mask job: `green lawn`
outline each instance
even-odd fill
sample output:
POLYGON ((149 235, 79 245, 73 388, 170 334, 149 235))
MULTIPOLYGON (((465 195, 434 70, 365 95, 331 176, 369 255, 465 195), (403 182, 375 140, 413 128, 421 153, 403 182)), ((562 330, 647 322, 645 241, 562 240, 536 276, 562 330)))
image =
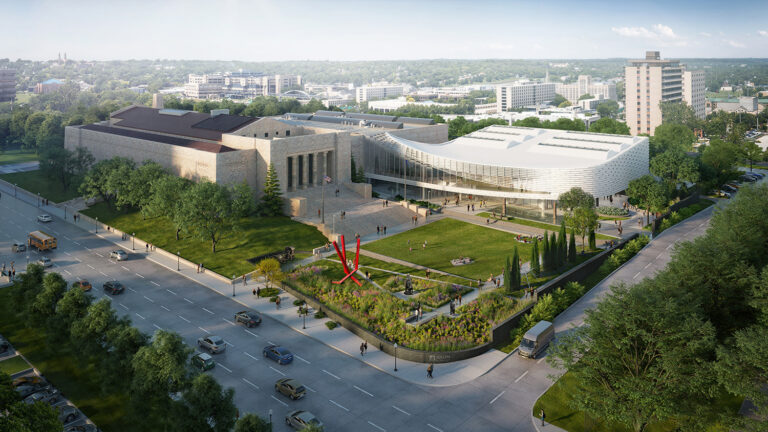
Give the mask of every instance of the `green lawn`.
POLYGON ((531 245, 517 242, 513 234, 453 219, 447 218, 364 245, 364 249, 435 269, 474 279, 486 280, 491 273, 495 276, 501 273, 507 256, 511 257, 515 244, 524 262, 529 260, 531 245), (475 262, 467 265, 453 266, 449 260, 461 257, 469 257, 475 262), (427 248, 422 248, 423 242, 427 240, 427 248), (409 239, 412 250, 409 252, 409 239))
MULTIPOLYGON (((533 415, 538 417, 540 410, 544 408, 546 415, 546 421, 571 432, 580 432, 584 431, 597 432, 630 432, 631 429, 618 424, 608 423, 586 416, 583 412, 570 408, 570 397, 577 383, 571 374, 566 373, 536 402, 533 408, 533 415)), ((735 397, 728 394, 722 394, 716 402, 715 412, 724 413, 733 413, 737 412, 744 398, 735 397)), ((648 432, 669 432, 678 430, 675 420, 661 423, 652 423, 647 427, 648 432)), ((728 429, 719 424, 717 419, 712 418, 706 430, 708 432, 726 432, 728 429)))
MULTIPOLYGON (((545 230, 554 231, 559 231, 560 226, 542 222, 534 221, 531 220, 513 217, 506 217, 504 219, 512 223, 528 226, 545 230)), ((613 240, 617 239, 617 237, 601 234, 596 234, 596 239, 601 240, 613 240)), ((476 215, 484 218, 492 218, 492 214, 487 212, 481 212, 476 215)))
POLYGON ((17 150, 8 150, 4 152, 0 153, 0 165, 12 164, 24 162, 34 161, 38 160, 38 155, 34 152, 25 151, 16 149, 17 150))
POLYGON ((118 211, 114 210, 104 203, 99 203, 82 212, 91 217, 98 217, 99 221, 125 232, 136 233, 136 237, 149 242, 158 247, 173 253, 181 251, 181 257, 197 263, 202 262, 206 268, 228 277, 241 275, 254 270, 254 266, 247 259, 292 246, 298 251, 311 252, 313 248, 323 245, 327 240, 316 228, 293 221, 287 217, 251 217, 243 219, 238 231, 228 233, 218 244, 216 254, 212 253, 210 242, 201 240, 184 233, 178 242, 175 238, 175 230, 171 223, 164 217, 145 219, 136 210, 118 211))
POLYGON ((48 199, 53 202, 58 203, 70 200, 81 195, 77 191, 77 185, 72 185, 69 189, 65 189, 59 181, 53 180, 44 175, 40 170, 14 173, 0 175, 0 179, 4 180, 30 192, 34 194, 38 193, 43 197, 48 199))
POLYGON ((12 376, 14 374, 32 368, 21 356, 18 355, 2 361, 0 361, 0 371, 12 376))
POLYGON ((137 428, 128 422, 124 414, 129 400, 128 395, 120 390, 105 395, 100 392, 100 385, 90 367, 85 367, 76 360, 70 348, 65 345, 56 345, 48 344, 44 335, 25 325, 23 314, 12 309, 9 289, 0 290, 0 331, 46 378, 50 382, 73 402, 93 421, 103 430, 107 432, 133 430, 137 428))

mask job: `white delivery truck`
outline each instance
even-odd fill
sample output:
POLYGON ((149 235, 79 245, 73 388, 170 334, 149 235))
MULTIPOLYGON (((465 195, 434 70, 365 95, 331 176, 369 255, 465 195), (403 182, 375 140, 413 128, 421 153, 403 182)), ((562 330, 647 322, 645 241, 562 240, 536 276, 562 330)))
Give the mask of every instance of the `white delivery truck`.
POLYGON ((540 321, 525 334, 519 346, 518 353, 522 356, 531 358, 535 358, 539 353, 543 352, 554 338, 555 335, 554 326, 551 322, 545 321, 540 321))

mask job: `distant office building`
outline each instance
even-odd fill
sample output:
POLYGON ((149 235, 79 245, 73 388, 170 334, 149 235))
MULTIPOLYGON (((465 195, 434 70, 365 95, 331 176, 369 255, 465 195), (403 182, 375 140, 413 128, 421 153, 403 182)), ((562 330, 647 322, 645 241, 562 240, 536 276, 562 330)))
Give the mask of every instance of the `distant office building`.
MULTIPOLYGON (((632 135, 645 134, 653 134, 656 127, 662 124, 662 115, 660 106, 661 102, 683 102, 683 79, 684 65, 680 64, 678 60, 661 60, 659 51, 647 51, 645 59, 630 60, 629 65, 625 66, 626 122, 632 135)), ((695 86, 691 85, 692 91, 695 86)))
POLYGON ((474 108, 474 114, 494 114, 498 112, 498 108, 496 102, 481 104, 476 104, 474 108))
POLYGON ((44 94, 56 91, 65 83, 61 80, 55 79, 50 79, 36 85, 34 92, 37 94, 44 94))
POLYGON ((507 111, 511 108, 516 108, 537 105, 553 100, 555 96, 556 83, 542 83, 527 81, 519 81, 513 83, 501 84, 496 87, 497 107, 497 112, 503 112, 507 111))
POLYGON ((0 102, 13 102, 15 98, 16 90, 16 71, 12 69, 0 69, 0 102))
POLYGON ((591 76, 587 75, 579 75, 577 82, 568 84, 556 83, 556 93, 561 95, 573 104, 576 104, 581 96, 588 94, 598 99, 617 100, 616 85, 612 83, 593 82, 591 76))
POLYGON ((244 98, 262 96, 277 96, 284 92, 301 85, 301 76, 295 75, 269 75, 240 71, 221 74, 190 74, 184 88, 184 93, 187 97, 200 99, 225 97, 234 98, 244 98))
POLYGON ((356 101, 359 103, 373 100, 384 99, 392 97, 398 97, 404 94, 404 86, 400 85, 378 85, 376 86, 368 86, 358 87, 356 90, 356 101))
POLYGON ((760 103, 766 99, 759 99, 756 97, 741 97, 737 98, 712 98, 709 102, 711 111, 722 111, 732 113, 737 113, 739 112, 757 114, 760 110, 760 103))
POLYGON ((455 107, 455 104, 442 103, 431 101, 409 101, 405 96, 393 99, 374 101, 368 101, 368 107, 370 110, 374 110, 382 112, 389 112, 396 111, 407 105, 413 105, 423 107, 455 107))
POLYGON ((692 107, 696 115, 700 119, 705 119, 706 115, 706 104, 705 93, 706 89, 705 84, 705 74, 703 70, 692 70, 690 71, 683 71, 683 99, 688 105, 692 107))

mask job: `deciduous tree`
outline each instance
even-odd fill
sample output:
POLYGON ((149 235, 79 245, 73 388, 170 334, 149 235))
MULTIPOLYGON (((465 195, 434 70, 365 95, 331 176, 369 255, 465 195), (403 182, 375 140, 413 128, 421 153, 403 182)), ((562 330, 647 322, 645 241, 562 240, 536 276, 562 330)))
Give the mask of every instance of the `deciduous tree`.
POLYGON ((248 413, 237 421, 235 425, 234 432, 272 432, 272 428, 270 424, 265 420, 258 416, 252 413, 248 413))
POLYGON ((183 218, 180 211, 182 204, 182 197, 191 184, 188 180, 172 175, 167 175, 156 179, 151 183, 150 190, 149 199, 142 211, 147 217, 153 217, 164 216, 174 223, 176 239, 178 241, 180 232, 184 227, 185 218, 183 218))
POLYGON ((268 288, 270 283, 279 283, 284 280, 285 276, 281 269, 281 266, 278 260, 274 258, 268 258, 259 262, 256 270, 259 275, 265 278, 266 287, 268 288))
POLYGON ((237 409, 233 401, 235 391, 231 388, 225 389, 211 376, 207 374, 200 374, 192 379, 190 387, 183 392, 181 403, 183 414, 179 419, 183 430, 205 432, 227 432, 231 431, 236 422, 237 409))
POLYGON ((236 219, 232 207, 232 202, 229 190, 225 187, 206 180, 194 184, 183 193, 179 210, 179 226, 183 226, 195 236, 201 239, 210 241, 212 252, 216 253, 216 246, 224 234, 230 232, 236 228, 235 221, 236 219))
MULTIPOLYGON (((611 134, 630 135, 629 127, 624 123, 620 122, 609 117, 603 117, 590 125, 589 130, 591 132, 611 134)), ((599 109, 603 104, 597 107, 599 111, 599 109)))
POLYGON ((639 207, 646 209, 647 223, 650 223, 650 213, 661 211, 666 207, 667 199, 665 188, 650 175, 647 175, 630 181, 627 190, 629 196, 637 200, 639 207))

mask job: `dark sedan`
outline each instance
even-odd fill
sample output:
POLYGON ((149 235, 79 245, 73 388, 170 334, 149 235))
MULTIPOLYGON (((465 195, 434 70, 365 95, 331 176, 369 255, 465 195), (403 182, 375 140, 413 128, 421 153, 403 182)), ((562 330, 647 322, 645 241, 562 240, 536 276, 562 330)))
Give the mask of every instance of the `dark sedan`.
POLYGON ((247 311, 240 311, 235 314, 234 318, 236 323, 241 323, 248 327, 254 327, 260 324, 262 320, 261 316, 255 312, 247 311))
POLYGON ((115 295, 120 294, 124 292, 125 288, 120 282, 116 281, 109 281, 105 283, 104 282, 103 287, 104 291, 110 294, 115 295))
POLYGON ((293 354, 288 350, 280 346, 274 345, 267 345, 263 350, 263 356, 269 358, 275 361, 279 364, 287 364, 293 361, 293 354))

